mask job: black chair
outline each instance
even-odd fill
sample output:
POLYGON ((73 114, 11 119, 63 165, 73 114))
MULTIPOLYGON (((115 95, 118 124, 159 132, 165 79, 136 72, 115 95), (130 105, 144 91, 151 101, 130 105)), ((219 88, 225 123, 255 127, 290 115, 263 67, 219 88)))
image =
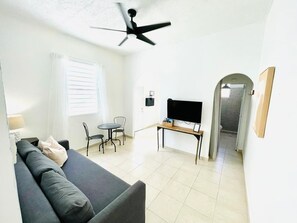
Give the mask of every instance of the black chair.
POLYGON ((118 133, 122 133, 123 135, 123 144, 124 146, 124 142, 126 139, 125 131, 124 129, 125 127, 126 117, 122 116, 116 116, 118 117, 114 117, 114 123, 116 123, 122 125, 118 128, 112 131, 115 133, 116 133, 115 137, 117 137, 117 132, 118 133))
POLYGON ((97 139, 101 139, 101 144, 99 144, 99 152, 100 150, 100 145, 102 145, 103 151, 103 155, 104 153, 104 146, 103 139, 104 135, 100 134, 90 136, 89 133, 88 127, 86 123, 84 121, 83 123, 84 129, 85 129, 87 144, 87 157, 88 155, 89 141, 92 140, 97 139))

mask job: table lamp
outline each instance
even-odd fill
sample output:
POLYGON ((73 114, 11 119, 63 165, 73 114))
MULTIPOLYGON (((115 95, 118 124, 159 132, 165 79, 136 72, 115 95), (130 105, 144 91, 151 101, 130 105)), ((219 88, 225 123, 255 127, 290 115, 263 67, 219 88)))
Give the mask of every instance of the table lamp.
POLYGON ((21 140, 20 134, 18 130, 24 127, 25 125, 24 120, 22 115, 18 114, 14 115, 9 115, 8 117, 8 121, 10 132, 14 134, 15 136, 15 138, 16 142, 21 140))

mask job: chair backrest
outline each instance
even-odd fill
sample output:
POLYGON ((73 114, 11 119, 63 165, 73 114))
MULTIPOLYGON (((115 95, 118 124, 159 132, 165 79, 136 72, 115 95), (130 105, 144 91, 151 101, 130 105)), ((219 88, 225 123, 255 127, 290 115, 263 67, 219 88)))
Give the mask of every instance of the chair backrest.
POLYGON ((87 124, 84 122, 83 123, 83 124, 87 138, 89 138, 89 132, 87 124))
POLYGON ((124 129, 126 120, 126 117, 122 116, 118 116, 114 117, 114 123, 120 124, 122 126, 120 128, 124 129))

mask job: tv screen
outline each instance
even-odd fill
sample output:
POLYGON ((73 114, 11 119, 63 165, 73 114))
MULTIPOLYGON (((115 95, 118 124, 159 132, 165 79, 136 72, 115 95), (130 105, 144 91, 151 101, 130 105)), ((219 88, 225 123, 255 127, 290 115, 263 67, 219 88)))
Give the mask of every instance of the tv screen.
POLYGON ((202 103, 203 102, 192 101, 188 101, 176 100, 168 99, 167 102, 167 117, 171 119, 173 119, 197 123, 201 123, 202 103))

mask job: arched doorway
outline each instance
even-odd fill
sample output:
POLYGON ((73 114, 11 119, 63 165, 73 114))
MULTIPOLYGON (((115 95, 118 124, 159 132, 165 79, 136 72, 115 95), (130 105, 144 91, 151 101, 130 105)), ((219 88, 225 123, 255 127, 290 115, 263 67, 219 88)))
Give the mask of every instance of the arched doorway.
POLYGON ((237 131, 236 144, 234 149, 239 150, 244 150, 245 145, 245 141, 247 129, 247 124, 249 120, 250 114, 250 108, 251 92, 253 88, 253 83, 249 77, 243 74, 237 73, 231 74, 226 76, 219 81, 215 89, 213 104, 213 112, 211 133, 209 155, 209 157, 214 160, 216 159, 218 150, 219 150, 220 132, 222 127, 221 123, 222 101, 221 89, 226 83, 228 87, 233 86, 242 87, 242 94, 239 114, 238 121, 237 131))

